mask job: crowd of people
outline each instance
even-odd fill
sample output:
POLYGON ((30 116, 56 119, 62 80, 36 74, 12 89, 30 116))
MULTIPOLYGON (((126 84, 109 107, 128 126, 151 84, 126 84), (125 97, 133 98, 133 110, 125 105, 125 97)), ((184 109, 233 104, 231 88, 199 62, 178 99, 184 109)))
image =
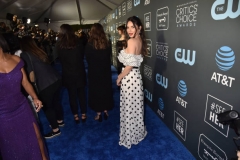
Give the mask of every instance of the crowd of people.
MULTIPOLYGON (((20 36, 12 32, 1 29, 0 38, 0 121, 0 155, 5 159, 32 159, 37 160, 44 159, 49 159, 43 137, 47 139, 61 134, 60 127, 64 127, 64 115, 60 97, 60 92, 62 85, 67 89, 69 97, 69 102, 73 117, 74 123, 86 123, 87 118, 87 106, 96 112, 95 120, 101 122, 103 118, 107 120, 109 116, 109 112, 114 106, 112 88, 111 61, 112 47, 101 24, 95 22, 92 26, 88 35, 82 33, 77 35, 69 24, 61 24, 59 33, 55 36, 59 37, 56 41, 52 43, 62 66, 62 72, 61 76, 53 67, 46 49, 41 42, 40 45, 33 34, 28 34, 20 36), (52 129, 51 133, 43 134, 40 133, 38 121, 33 112, 38 112, 42 108, 52 129), (85 72, 84 59, 85 57, 88 64, 88 74, 85 72), (78 103, 79 101, 81 117, 79 115, 79 107, 78 103), (88 89, 87 95, 86 97, 86 89, 88 89)), ((116 83, 120 88, 120 135, 119 145, 123 145, 130 150, 132 144, 137 144, 144 139, 147 133, 144 123, 144 96, 142 79, 139 67, 144 57, 147 53, 147 46, 144 33, 144 28, 140 19, 136 16, 128 17, 126 25, 119 28, 120 39, 121 43, 117 43, 119 52, 118 59, 121 66, 116 83)))

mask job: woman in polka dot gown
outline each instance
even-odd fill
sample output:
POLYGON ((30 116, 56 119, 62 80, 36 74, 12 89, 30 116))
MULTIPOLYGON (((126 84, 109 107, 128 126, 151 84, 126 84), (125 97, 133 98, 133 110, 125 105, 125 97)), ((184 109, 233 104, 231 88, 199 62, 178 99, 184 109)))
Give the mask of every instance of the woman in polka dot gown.
POLYGON ((142 79, 139 68, 144 57, 147 53, 147 46, 144 33, 144 29, 141 22, 139 18, 134 16, 127 19, 127 31, 129 38, 127 46, 129 46, 125 50, 121 50, 118 57, 119 61, 125 66, 122 70, 121 75, 120 73, 116 82, 118 86, 121 86, 120 101, 120 132, 119 137, 120 135, 119 145, 125 146, 126 148, 130 149, 132 144, 137 144, 144 139, 147 133, 144 124, 144 97, 142 79))

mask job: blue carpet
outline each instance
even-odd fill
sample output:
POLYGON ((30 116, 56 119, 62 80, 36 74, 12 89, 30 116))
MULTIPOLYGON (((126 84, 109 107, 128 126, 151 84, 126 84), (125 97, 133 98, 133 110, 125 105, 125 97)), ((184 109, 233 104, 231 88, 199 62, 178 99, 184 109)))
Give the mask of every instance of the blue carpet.
MULTIPOLYGON (((67 92, 65 88, 62 89, 62 103, 64 110, 64 116, 65 126, 61 128, 61 134, 54 138, 46 140, 46 144, 48 149, 51 160, 161 160, 193 160, 195 159, 185 147, 148 106, 145 106, 145 122, 148 133, 145 139, 137 145, 132 145, 131 150, 119 145, 118 146, 120 117, 119 112, 119 91, 115 83, 117 76, 117 70, 112 66, 112 77, 114 97, 115 102, 113 110, 109 111, 109 119, 100 123, 100 122, 94 120, 95 113, 89 107, 87 113, 88 118, 86 123, 75 124, 70 109, 67 92)), ((41 110, 39 116, 43 133, 47 133, 51 130, 45 116, 41 110)), ((60 71, 61 71, 60 63, 55 63, 55 67, 60 71)))

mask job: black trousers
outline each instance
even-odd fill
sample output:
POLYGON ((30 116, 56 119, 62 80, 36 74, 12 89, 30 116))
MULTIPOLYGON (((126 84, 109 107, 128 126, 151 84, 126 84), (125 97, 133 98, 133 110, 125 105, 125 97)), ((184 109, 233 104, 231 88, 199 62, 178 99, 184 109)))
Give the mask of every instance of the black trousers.
POLYGON ((85 87, 81 87, 77 88, 73 87, 68 87, 67 89, 68 91, 70 106, 73 116, 74 115, 78 114, 78 101, 79 101, 81 112, 81 114, 86 114, 87 109, 86 104, 86 100, 85 87))
POLYGON ((57 81, 45 89, 39 92, 39 99, 41 100, 43 104, 43 108, 42 108, 46 116, 46 117, 50 124, 53 130, 54 129, 58 128, 58 126, 57 120, 63 120, 63 109, 61 104, 60 95, 62 85, 61 80, 59 80, 57 81))

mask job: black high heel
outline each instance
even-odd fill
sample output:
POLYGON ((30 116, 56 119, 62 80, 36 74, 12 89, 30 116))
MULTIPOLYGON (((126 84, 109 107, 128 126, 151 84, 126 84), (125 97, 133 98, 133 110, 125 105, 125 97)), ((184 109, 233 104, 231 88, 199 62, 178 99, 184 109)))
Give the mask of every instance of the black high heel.
POLYGON ((101 122, 102 122, 102 115, 101 114, 97 114, 95 117, 95 120, 101 122))
POLYGON ((77 125, 78 123, 79 125, 80 121, 78 116, 74 116, 74 120, 77 125))
POLYGON ((86 122, 87 117, 86 114, 82 114, 82 117, 81 118, 83 123, 86 122))
POLYGON ((109 115, 108 114, 107 112, 104 112, 104 120, 107 120, 109 115))

